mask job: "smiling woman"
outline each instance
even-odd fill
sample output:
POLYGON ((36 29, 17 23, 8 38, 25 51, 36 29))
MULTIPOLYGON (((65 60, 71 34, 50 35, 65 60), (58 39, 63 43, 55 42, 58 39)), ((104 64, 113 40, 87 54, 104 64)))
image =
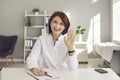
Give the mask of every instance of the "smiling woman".
POLYGON ((77 56, 75 53, 74 49, 73 45, 74 47, 75 34, 72 33, 74 33, 72 29, 68 30, 70 26, 70 23, 68 18, 65 13, 60 11, 55 11, 57 12, 54 12, 52 16, 50 18, 48 23, 49 29, 49 34, 43 35, 40 36, 36 42, 34 46, 30 55, 28 56, 27 61, 27 65, 28 69, 32 69, 30 70, 34 73, 33 74, 38 76, 43 75, 47 72, 43 70, 43 68, 47 68, 64 69, 76 69, 78 67, 78 63, 77 56))

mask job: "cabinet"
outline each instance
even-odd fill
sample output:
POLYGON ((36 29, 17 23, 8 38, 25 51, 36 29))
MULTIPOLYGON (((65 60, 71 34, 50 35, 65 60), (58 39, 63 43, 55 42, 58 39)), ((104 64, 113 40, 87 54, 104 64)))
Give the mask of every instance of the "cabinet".
POLYGON ((88 63, 88 56, 87 47, 87 43, 85 42, 75 42, 75 50, 77 54, 78 62, 81 63, 88 63))
POLYGON ((24 31, 24 64, 25 62, 27 57, 30 53, 35 43, 39 36, 43 34, 47 34, 48 32, 48 21, 50 17, 50 14, 47 14, 46 11, 42 11, 38 14, 33 13, 30 11, 25 10, 25 16, 24 31))

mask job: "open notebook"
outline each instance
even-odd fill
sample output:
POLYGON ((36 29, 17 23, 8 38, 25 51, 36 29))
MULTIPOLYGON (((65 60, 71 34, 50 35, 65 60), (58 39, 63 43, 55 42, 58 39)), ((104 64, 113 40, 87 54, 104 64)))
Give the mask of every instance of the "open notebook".
POLYGON ((47 75, 41 76, 36 76, 30 71, 32 70, 27 70, 27 74, 37 80, 51 80, 56 79, 61 77, 57 74, 56 73, 52 73, 51 71, 46 71, 49 73, 47 75))

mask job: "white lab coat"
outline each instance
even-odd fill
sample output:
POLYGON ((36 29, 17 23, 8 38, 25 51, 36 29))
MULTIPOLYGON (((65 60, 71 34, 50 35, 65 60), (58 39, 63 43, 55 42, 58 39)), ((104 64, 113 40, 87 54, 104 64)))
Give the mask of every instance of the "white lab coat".
POLYGON ((36 67, 37 68, 49 68, 62 69, 60 68, 65 69, 76 69, 78 65, 77 55, 75 53, 73 56, 69 56, 68 54, 68 50, 67 47, 64 42, 64 35, 61 35, 56 42, 54 46, 54 44, 51 34, 47 34, 45 35, 41 35, 36 42, 30 54, 27 59, 27 66, 29 69, 32 68, 36 67))

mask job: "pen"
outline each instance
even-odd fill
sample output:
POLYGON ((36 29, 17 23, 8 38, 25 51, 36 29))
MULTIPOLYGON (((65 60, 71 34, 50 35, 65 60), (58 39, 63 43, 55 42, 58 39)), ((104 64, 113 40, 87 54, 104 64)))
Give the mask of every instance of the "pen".
POLYGON ((48 74, 45 74, 45 76, 47 76, 53 79, 60 78, 59 76, 52 76, 48 74))
POLYGON ((45 70, 44 75, 50 77, 54 77, 50 75, 49 76, 48 71, 47 73, 45 70))
POLYGON ((48 75, 50 74, 45 74, 45 76, 52 77, 54 76, 48 75))
POLYGON ((31 74, 27 72, 27 74, 34 78, 34 79, 38 80, 40 80, 31 74))

